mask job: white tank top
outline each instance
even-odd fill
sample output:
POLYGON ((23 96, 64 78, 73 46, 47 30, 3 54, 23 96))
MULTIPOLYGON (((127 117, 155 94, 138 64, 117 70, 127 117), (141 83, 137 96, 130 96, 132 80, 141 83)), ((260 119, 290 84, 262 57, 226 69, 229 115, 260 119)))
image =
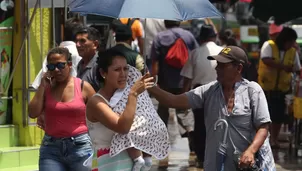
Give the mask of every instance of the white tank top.
MULTIPOLYGON (((99 149, 109 149, 111 145, 111 141, 113 136, 115 132, 109 129, 99 122, 90 122, 86 116, 86 122, 89 129, 89 134, 91 138, 94 148, 99 149)), ((93 96, 97 96, 100 97, 105 100, 105 101, 108 105, 109 103, 101 94, 97 93, 93 96)))

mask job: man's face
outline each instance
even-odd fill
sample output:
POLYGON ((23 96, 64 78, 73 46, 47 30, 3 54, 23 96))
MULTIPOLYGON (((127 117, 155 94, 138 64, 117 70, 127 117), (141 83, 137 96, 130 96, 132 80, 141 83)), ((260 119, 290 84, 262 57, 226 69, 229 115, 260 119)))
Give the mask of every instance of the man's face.
POLYGON ((216 71, 217 73, 217 81, 221 83, 222 84, 232 81, 239 75, 241 74, 242 68, 243 66, 241 64, 231 63, 233 62, 227 63, 221 63, 217 61, 216 71))
POLYGON ((77 34, 76 37, 75 41, 76 45, 79 55, 83 58, 90 58, 94 56, 97 50, 98 45, 98 41, 89 40, 88 38, 88 34, 86 33, 82 33, 84 34, 77 34))

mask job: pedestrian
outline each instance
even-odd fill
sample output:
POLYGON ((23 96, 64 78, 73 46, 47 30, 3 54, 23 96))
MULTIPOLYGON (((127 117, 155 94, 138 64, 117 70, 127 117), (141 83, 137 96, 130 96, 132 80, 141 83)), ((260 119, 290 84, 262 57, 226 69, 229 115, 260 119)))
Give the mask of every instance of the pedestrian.
POLYGON ((87 100, 95 93, 90 84, 78 78, 71 76, 72 60, 71 56, 67 48, 58 47, 49 51, 47 58, 47 66, 48 70, 43 77, 35 95, 28 105, 29 118, 37 118, 45 111, 44 129, 45 133, 40 147, 39 168, 40 171, 51 171, 55 170, 66 171, 88 171, 88 169, 83 166, 83 162, 87 159, 92 150, 91 142, 88 133, 88 129, 86 125, 86 117, 85 113, 87 100))
MULTIPOLYGON (((180 74, 182 68, 186 62, 188 58, 190 52, 198 47, 198 44, 195 39, 191 32, 180 28, 180 22, 176 21, 164 20, 166 30, 158 33, 154 39, 151 50, 152 68, 152 75, 158 75, 158 84, 165 90, 172 93, 177 94, 182 93, 183 84, 182 77, 180 74)), ((158 114, 167 126, 170 114, 168 108, 159 103, 158 106, 158 114)), ((163 166, 164 167, 168 166, 168 159, 160 162, 160 167, 163 166)), ((176 115, 181 114, 185 114, 187 111, 176 109, 176 115)), ((187 128, 185 132, 189 132, 193 130, 193 126, 192 128, 187 128)), ((184 136, 188 133, 185 133, 181 136, 184 136)), ((193 151, 192 147, 190 151, 193 151)))
POLYGON ((221 129, 214 131, 214 125, 217 120, 224 119, 230 124, 227 134, 227 152, 224 164, 224 171, 233 171, 239 169, 248 168, 252 166, 256 163, 261 170, 276 171, 273 155, 268 140, 268 130, 271 122, 265 95, 261 87, 255 82, 251 82, 242 78, 241 73, 243 67, 248 61, 246 53, 241 48, 233 46, 227 46, 218 55, 208 57, 208 59, 217 61, 217 65, 216 69, 217 75, 217 80, 213 82, 198 87, 186 93, 175 95, 163 90, 156 86, 148 90, 159 102, 168 107, 183 109, 193 108, 191 109, 204 108, 204 115, 206 130, 206 148, 204 166, 204 170, 209 171, 214 171, 218 169, 217 152, 224 131, 221 129), (241 153, 238 160, 237 153, 241 153))
POLYGON ((90 160, 97 160, 98 166, 93 166, 92 169, 96 169, 110 171, 122 170, 133 171, 149 171, 152 165, 152 160, 151 156, 161 159, 165 158, 168 154, 169 147, 168 133, 165 125, 157 114, 150 98, 148 94, 145 90, 153 86, 152 78, 146 78, 149 74, 142 77, 140 72, 136 69, 128 65, 126 58, 123 54, 113 49, 110 49, 103 53, 99 54, 98 66, 99 66, 98 72, 103 80, 104 85, 94 96, 89 102, 87 106, 87 122, 95 151, 95 155, 90 160), (141 151, 148 155, 142 156, 141 151))
POLYGON ((261 50, 258 72, 258 82, 264 91, 265 92, 268 103, 272 121, 271 132, 271 144, 272 148, 279 148, 278 138, 281 127, 283 123, 287 123, 288 117, 285 113, 286 106, 285 103, 285 95, 291 91, 292 73, 299 72, 301 68, 300 60, 299 55, 297 51, 294 47, 297 37, 297 33, 293 29, 288 27, 284 27, 275 40, 270 40, 264 43, 261 50))
MULTIPOLYGON (((223 48, 215 43, 217 36, 212 25, 205 24, 201 26, 199 37, 198 40, 200 40, 200 47, 192 51, 187 62, 182 69, 181 74, 184 78, 184 93, 199 86, 204 85, 216 80, 217 76, 215 69, 218 63, 214 60, 208 60, 207 58, 208 56, 217 55, 223 48)), ((196 155, 197 156, 196 165, 199 168, 203 168, 203 166, 205 151, 206 133, 204 121, 204 108, 193 109, 195 123, 194 132, 193 131, 189 133, 190 138, 196 155)))
POLYGON ((95 90, 96 91, 98 91, 98 83, 94 82, 96 81, 90 78, 92 77, 93 79, 95 75, 90 75, 95 73, 96 72, 92 72, 93 69, 96 64, 96 63, 98 56, 98 50, 100 42, 100 34, 98 30, 92 27, 88 27, 84 26, 77 30, 76 34, 75 35, 75 40, 76 46, 80 56, 82 57, 77 66, 77 77, 80 78, 85 81, 89 82, 95 90))

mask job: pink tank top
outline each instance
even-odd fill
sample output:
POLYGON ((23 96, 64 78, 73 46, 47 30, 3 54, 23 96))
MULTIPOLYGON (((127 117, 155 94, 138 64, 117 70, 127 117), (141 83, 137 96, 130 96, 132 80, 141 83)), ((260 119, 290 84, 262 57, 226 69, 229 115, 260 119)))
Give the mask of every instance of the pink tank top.
POLYGON ((81 79, 73 77, 74 83, 74 97, 72 101, 68 102, 59 102, 55 100, 51 94, 50 88, 47 88, 45 94, 45 132, 49 135, 57 138, 70 137, 89 132, 86 124, 86 105, 82 96, 81 85, 81 79))

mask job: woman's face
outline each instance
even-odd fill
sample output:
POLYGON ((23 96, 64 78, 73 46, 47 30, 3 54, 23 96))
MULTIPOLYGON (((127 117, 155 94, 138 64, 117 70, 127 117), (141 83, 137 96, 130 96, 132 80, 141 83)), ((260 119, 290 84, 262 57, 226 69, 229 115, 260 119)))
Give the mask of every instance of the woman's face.
POLYGON ((113 58, 112 64, 108 67, 108 71, 107 72, 103 72, 102 76, 105 78, 105 84, 115 89, 123 89, 126 85, 126 83, 128 75, 128 70, 129 70, 126 59, 125 58, 120 56, 117 56, 113 58))
POLYGON ((60 54, 53 54, 48 57, 47 66, 48 70, 53 78, 57 82, 62 82, 66 80, 70 75, 70 69, 72 64, 65 59, 67 59, 64 55, 60 54))

